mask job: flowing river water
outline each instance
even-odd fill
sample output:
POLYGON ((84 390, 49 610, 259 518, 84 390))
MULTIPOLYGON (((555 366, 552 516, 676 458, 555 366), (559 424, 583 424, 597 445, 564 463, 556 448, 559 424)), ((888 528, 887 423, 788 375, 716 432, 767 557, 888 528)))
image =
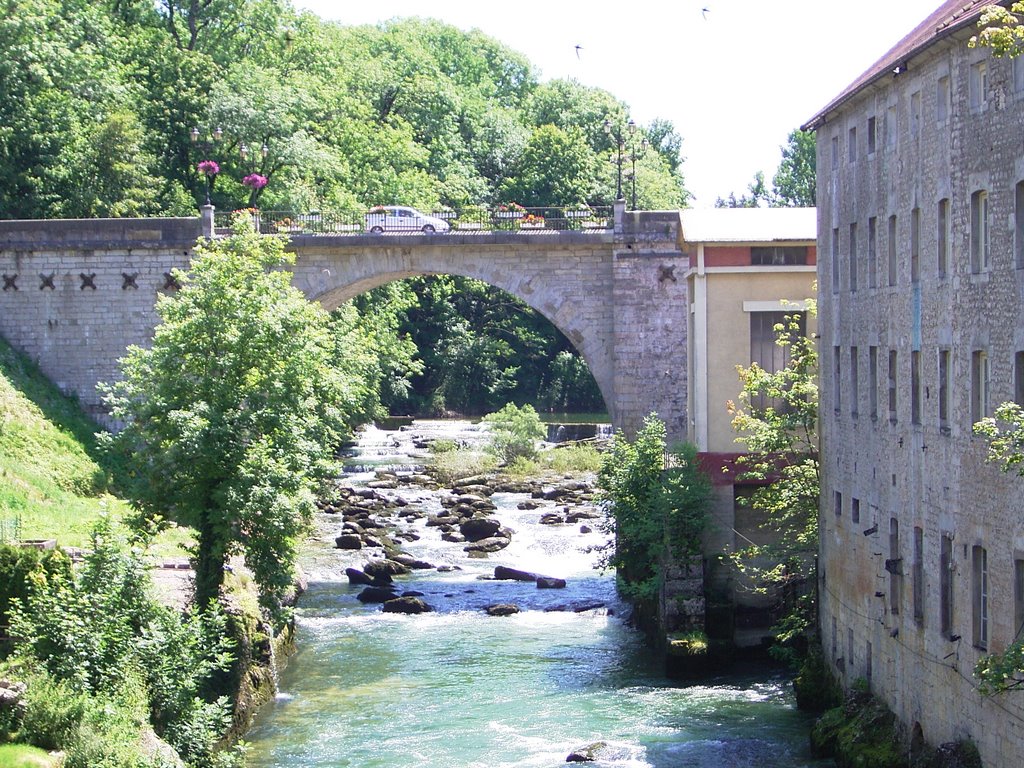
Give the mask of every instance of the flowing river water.
MULTIPOLYGON (((617 601, 612 577, 595 571, 593 547, 604 540, 600 532, 581 533, 579 525, 540 525, 541 510, 517 510, 526 494, 499 493, 490 498, 498 507, 494 515, 515 532, 510 546, 483 559, 470 559, 458 544, 442 542, 434 529, 421 529, 422 538, 404 547, 412 556, 458 569, 421 571, 399 578, 402 588, 418 590, 435 611, 418 615, 383 613, 379 605, 361 605, 343 570, 365 564, 368 555, 330 549, 331 530, 324 533, 326 543, 303 557, 310 584, 297 609, 297 651, 280 677, 280 695, 262 710, 248 735, 250 768, 336 766, 363 768, 551 768, 565 764, 568 753, 591 742, 608 742, 595 766, 753 768, 827 765, 811 759, 806 747, 809 719, 795 709, 785 676, 758 668, 684 687, 665 679, 638 633, 622 622, 627 609, 617 601), (567 579, 566 589, 537 589, 533 583, 489 580, 497 564, 567 579), (489 617, 482 608, 495 603, 516 603, 523 611, 508 617, 489 617)), ((423 456, 413 447, 412 434, 470 442, 480 435, 469 422, 417 422, 412 430, 386 432, 372 428, 363 433, 353 462, 360 471, 347 478, 355 485, 372 479, 374 466, 411 471, 423 456)), ((433 513, 441 510, 437 491, 392 491, 433 513)))

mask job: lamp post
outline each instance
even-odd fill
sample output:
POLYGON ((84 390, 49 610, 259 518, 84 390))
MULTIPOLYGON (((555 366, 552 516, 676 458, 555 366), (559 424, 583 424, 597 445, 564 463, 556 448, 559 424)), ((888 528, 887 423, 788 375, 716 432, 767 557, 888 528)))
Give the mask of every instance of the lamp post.
POLYGON ((189 134, 192 145, 206 156, 197 165, 197 170, 204 175, 206 196, 205 203, 206 207, 212 205, 211 200, 212 179, 219 173, 219 164, 208 157, 223 137, 223 131, 219 126, 211 132, 209 139, 201 140, 201 133, 199 127, 193 127, 189 134))
MULTIPOLYGON (((206 205, 212 205, 210 196, 214 180, 220 169, 219 164, 208 156, 217 151, 224 136, 223 130, 219 127, 215 128, 210 134, 208 139, 202 139, 202 133, 198 127, 193 127, 189 134, 192 145, 206 156, 197 165, 197 170, 204 175, 206 183, 206 205)), ((256 172, 249 172, 243 180, 243 184, 251 189, 250 205, 254 204, 259 192, 267 183, 267 176, 256 172)), ((248 166, 248 162, 253 153, 253 149, 244 141, 238 145, 239 156, 244 166, 248 166)), ((261 168, 269 153, 269 148, 265 140, 257 151, 261 168)), ((254 162, 258 159, 253 157, 254 162)))
POLYGON ((636 209, 636 182, 635 173, 637 160, 642 158, 647 148, 647 141, 645 136, 638 145, 636 141, 637 124, 630 118, 625 126, 625 130, 614 125, 607 118, 604 122, 604 130, 616 143, 616 153, 612 160, 617 169, 617 180, 616 199, 624 201, 622 185, 623 171, 623 166, 627 159, 631 163, 632 199, 632 208, 636 209))
MULTIPOLYGON (((612 124, 607 118, 604 122, 604 131, 616 141, 616 154, 612 160, 617 168, 617 177, 616 200, 623 200, 622 187, 622 167, 624 156, 624 151, 626 144, 625 136, 621 128, 612 124)), ((634 120, 630 119, 627 124, 626 128, 629 133, 634 133, 636 128, 634 120)))
POLYGON ((638 148, 635 144, 631 147, 630 156, 631 167, 630 176, 632 190, 631 193, 632 210, 636 210, 637 206, 636 189, 636 162, 645 155, 649 144, 644 136, 638 148))

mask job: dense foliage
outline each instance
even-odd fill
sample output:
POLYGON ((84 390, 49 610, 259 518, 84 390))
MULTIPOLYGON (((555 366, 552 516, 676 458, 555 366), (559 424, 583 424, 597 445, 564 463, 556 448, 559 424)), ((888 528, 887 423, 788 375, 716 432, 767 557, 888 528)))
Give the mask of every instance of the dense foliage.
POLYGON ((380 341, 388 368, 381 396, 384 406, 393 413, 442 413, 451 411, 470 414, 490 412, 510 401, 532 404, 545 411, 604 412, 605 404, 592 375, 569 341, 548 320, 506 292, 476 280, 451 275, 410 279, 378 288, 352 302, 380 341))
MULTIPOLYGON (((738 479, 759 483, 748 502, 766 515, 776 543, 747 546, 736 553, 735 562, 763 589, 770 590, 785 603, 786 615, 779 627, 779 639, 784 641, 815 629, 817 605, 813 603, 814 557, 818 549, 818 511, 820 484, 820 462, 817 429, 818 407, 818 358, 814 340, 802 333, 801 317, 795 311, 776 327, 776 343, 787 351, 787 364, 776 372, 766 371, 756 363, 738 369, 742 386, 739 403, 729 403, 737 439, 749 451, 738 461, 741 471, 738 479)), ((808 314, 815 315, 817 305, 808 299, 808 314)))
POLYGON ((546 437, 546 431, 535 409, 529 405, 518 407, 513 403, 508 403, 498 411, 484 416, 482 422, 488 426, 490 436, 487 450, 506 465, 518 458, 533 459, 538 455, 537 443, 546 437))
POLYGON ((66 751, 65 765, 74 767, 167 765, 157 754, 146 755, 140 733, 152 727, 189 766, 227 766, 235 763, 232 751, 218 753, 216 747, 231 721, 229 700, 210 691, 211 677, 230 663, 231 642, 226 638, 224 617, 215 603, 201 613, 191 611, 183 615, 153 599, 147 570, 137 551, 108 519, 101 519, 93 532, 92 548, 79 568, 47 569, 40 567, 29 574, 27 594, 12 611, 12 635, 18 638, 13 657, 6 663, 5 678, 28 681, 24 710, 4 708, 0 724, 0 741, 15 740, 66 751))
POLYGON ((969 41, 969 47, 981 46, 990 48, 994 56, 1018 56, 1024 51, 1024 2, 1018 1, 1007 7, 993 3, 985 9, 978 23, 980 32, 969 41))
POLYGON ((271 609, 291 582, 296 540, 313 509, 313 490, 330 467, 331 452, 351 423, 360 421, 372 407, 375 388, 366 385, 367 368, 375 364, 372 355, 359 355, 353 334, 333 333, 328 315, 291 286, 289 272, 275 269, 295 257, 285 252, 283 239, 253 234, 242 223, 234 236, 199 245, 189 273, 178 275, 183 289, 158 301, 160 320, 150 348, 131 347, 122 362, 123 379, 108 387, 107 404, 124 429, 105 438, 111 450, 131 458, 133 476, 126 493, 147 521, 169 519, 192 527, 196 533, 196 600, 202 607, 218 595, 227 558, 241 551, 271 609))
MULTIPOLYGON (((602 90, 563 80, 542 83, 526 58, 477 31, 466 32, 432 19, 395 20, 375 26, 345 27, 293 9, 287 0, 125 1, 92 3, 81 0, 5 0, 0 31, 0 217, 68 217, 191 214, 204 195, 206 178, 196 167, 201 160, 216 160, 221 171, 213 179, 213 203, 221 210, 253 205, 276 210, 363 211, 372 204, 401 203, 425 207, 516 201, 525 205, 609 203, 614 193, 611 140, 603 129, 604 120, 623 125, 628 106, 602 90), (241 182, 254 172, 268 181, 262 189, 241 182), (192 143, 192 128, 200 128, 200 141, 192 143)), ((639 164, 638 202, 649 208, 677 208, 687 198, 679 171, 680 140, 670 123, 659 119, 644 129, 652 148, 639 164)))
POLYGON ((683 445, 671 451, 667 450, 665 424, 652 414, 645 421, 634 441, 627 440, 621 432, 616 434, 599 472, 598 482, 606 502, 607 517, 606 528, 615 536, 612 549, 605 561, 606 565, 616 568, 620 588, 628 598, 639 601, 648 601, 656 597, 661 586, 665 567, 673 562, 683 562, 700 552, 700 538, 707 521, 711 493, 710 482, 697 463, 695 446, 683 445))

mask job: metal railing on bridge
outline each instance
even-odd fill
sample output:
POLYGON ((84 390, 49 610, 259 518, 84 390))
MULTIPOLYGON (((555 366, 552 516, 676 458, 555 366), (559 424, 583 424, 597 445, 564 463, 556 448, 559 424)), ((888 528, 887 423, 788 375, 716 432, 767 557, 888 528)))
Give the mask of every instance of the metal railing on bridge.
POLYGON ((406 206, 378 206, 364 212, 325 212, 313 211, 306 213, 245 209, 241 211, 215 213, 215 227, 222 232, 230 228, 235 217, 241 215, 247 217, 257 231, 264 234, 341 235, 384 234, 390 235, 467 234, 501 232, 538 233, 568 231, 605 231, 613 229, 613 211, 611 206, 540 207, 528 208, 513 205, 490 208, 473 206, 458 210, 445 209, 428 213, 406 206))

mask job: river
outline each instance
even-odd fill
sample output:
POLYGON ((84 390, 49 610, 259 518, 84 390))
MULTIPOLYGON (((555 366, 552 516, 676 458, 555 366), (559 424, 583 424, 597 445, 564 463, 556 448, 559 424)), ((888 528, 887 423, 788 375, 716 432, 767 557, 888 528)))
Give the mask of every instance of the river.
MULTIPOLYGON (((447 572, 419 571, 399 579, 435 609, 432 613, 411 616, 382 613, 379 605, 364 606, 355 599, 361 588, 348 585, 343 568, 366 563, 367 555, 313 547, 302 558, 311 583, 297 610, 298 650, 281 676, 279 696, 262 710, 248 735, 250 768, 336 766, 367 768, 555 768, 572 750, 600 740, 609 745, 595 766, 742 768, 788 767, 831 764, 811 760, 806 748, 809 719, 796 710, 783 675, 754 669, 683 688, 664 678, 637 633, 621 621, 626 609, 617 601, 612 577, 595 572, 593 547, 604 541, 600 532, 581 533, 578 525, 539 525, 540 510, 517 510, 526 494, 499 493, 491 497, 502 523, 515 531, 511 545, 482 559, 469 559, 458 545, 440 541, 435 530, 418 530, 422 537, 405 548, 417 558, 458 568, 447 572), (540 590, 532 583, 489 580, 497 564, 567 579, 567 589, 540 590), (495 603, 516 603, 523 611, 507 617, 489 617, 482 608, 495 603), (578 610, 598 603, 604 608, 578 610)), ((366 471, 377 465, 412 469, 418 461, 412 433, 468 442, 478 438, 476 427, 466 422, 429 422, 399 433, 370 429, 362 437, 354 464, 366 471)), ((440 511, 436 491, 394 491, 429 511, 440 511)), ((351 476, 354 485, 374 477, 365 471, 351 476)))

